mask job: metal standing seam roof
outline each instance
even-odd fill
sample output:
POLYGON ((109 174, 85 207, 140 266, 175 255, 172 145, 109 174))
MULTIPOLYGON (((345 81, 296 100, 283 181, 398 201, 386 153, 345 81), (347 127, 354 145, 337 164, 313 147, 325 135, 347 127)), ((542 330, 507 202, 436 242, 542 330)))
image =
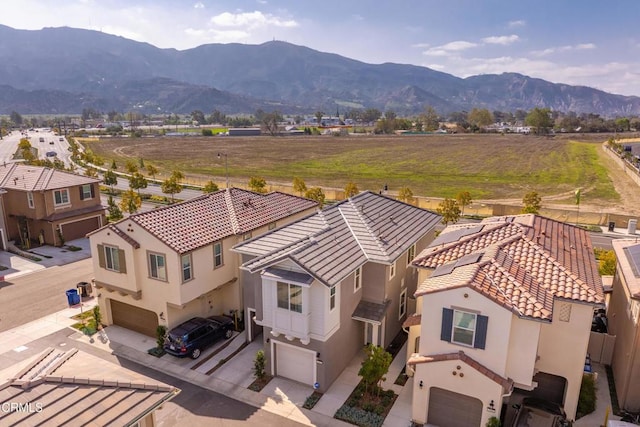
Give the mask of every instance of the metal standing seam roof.
POLYGON ((241 267, 254 272, 270 266, 285 259, 290 259, 327 286, 332 286, 340 282, 357 268, 368 261, 386 264, 391 264, 412 245, 434 228, 441 218, 434 213, 367 190, 349 199, 328 207, 315 214, 279 229, 235 246, 235 251, 256 256, 241 267))
POLYGON ((25 191, 42 191, 51 190, 101 182, 98 178, 89 177, 51 168, 27 165, 16 163, 0 165, 0 187, 8 190, 25 191))
POLYGON ((513 217, 515 221, 505 221, 501 218, 485 220, 483 229, 474 234, 461 235, 459 239, 443 244, 436 241, 416 258, 413 264, 418 267, 433 268, 452 263, 468 254, 486 252, 485 256, 475 264, 464 267, 454 268, 451 273, 428 278, 418 286, 417 296, 462 286, 470 286, 522 317, 550 320, 554 297, 569 300, 593 304, 604 304, 604 296, 601 282, 588 233, 583 229, 539 216, 524 215, 513 217))
POLYGON ((279 192, 262 194, 235 188, 232 188, 200 196, 180 203, 133 215, 118 222, 116 226, 126 223, 134 222, 164 243, 179 253, 185 253, 234 235, 240 235, 317 206, 315 201, 279 192))

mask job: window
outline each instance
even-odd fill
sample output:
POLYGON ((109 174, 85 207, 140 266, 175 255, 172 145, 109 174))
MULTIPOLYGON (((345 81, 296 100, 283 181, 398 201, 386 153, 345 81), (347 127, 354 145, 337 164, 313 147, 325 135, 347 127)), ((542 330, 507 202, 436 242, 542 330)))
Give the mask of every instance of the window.
POLYGON ((243 241, 245 241, 251 239, 252 235, 251 231, 243 234, 243 241))
POLYGON ((396 262, 395 262, 391 264, 389 272, 389 279, 391 279, 395 276, 396 270, 396 262))
POLYGON ((32 192, 28 192, 27 195, 28 205, 31 209, 35 208, 33 196, 33 194, 32 192))
POLYGON ((182 282, 186 282, 192 279, 192 271, 191 258, 191 254, 185 254, 187 255, 182 255, 181 259, 182 277, 182 282))
POLYGON ((105 265, 105 269, 120 272, 119 257, 119 251, 117 247, 115 247, 104 245, 105 265))
POLYGON ((406 313, 407 297, 407 290, 406 288, 401 291, 399 301, 399 319, 401 319, 406 313))
POLYGON ((354 276, 354 292, 358 291, 361 288, 362 284, 362 267, 360 267, 355 271, 354 276))
POLYGON ((334 287, 330 288, 330 310, 332 310, 335 308, 336 304, 336 286, 332 286, 334 287))
POLYGON ((441 334, 441 339, 453 343, 481 349, 485 349, 487 327, 488 325, 488 317, 471 312, 455 309, 443 308, 441 334))
POLYGON ((279 282, 277 284, 277 304, 278 308, 287 310, 298 313, 302 313, 302 286, 279 282))
POLYGON ((218 268, 222 266, 223 264, 223 253, 222 242, 216 242, 213 247, 214 255, 214 268, 218 268))
POLYGON ((159 254, 149 253, 149 265, 150 277, 157 279, 166 281, 166 268, 165 259, 164 255, 159 254))
POLYGON ((410 265, 412 260, 415 258, 416 249, 416 245, 414 244, 409 248, 408 253, 407 265, 410 265))
POLYGON ((54 193, 54 203, 56 206, 59 205, 65 205, 70 203, 69 198, 68 190, 67 189, 63 189, 61 190, 55 190, 54 193))
POLYGON ((93 196, 93 192, 92 185, 90 184, 85 184, 80 187, 80 199, 82 200, 91 199, 93 196))

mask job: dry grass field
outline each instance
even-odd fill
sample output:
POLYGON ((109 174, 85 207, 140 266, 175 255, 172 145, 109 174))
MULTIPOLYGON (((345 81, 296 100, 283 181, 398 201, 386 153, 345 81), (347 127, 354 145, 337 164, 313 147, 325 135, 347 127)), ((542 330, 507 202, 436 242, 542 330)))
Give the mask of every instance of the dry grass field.
POLYGON ((387 184, 391 191, 407 186, 417 195, 440 197, 453 197, 462 190, 470 191, 473 199, 521 199, 526 192, 534 190, 543 196, 552 196, 559 202, 571 203, 573 189, 583 187, 583 197, 602 205, 618 201, 619 196, 600 158, 600 144, 607 139, 607 135, 557 137, 553 138, 518 135, 443 135, 397 136, 380 136, 220 137, 105 138, 84 145, 105 160, 107 166, 114 160, 121 171, 127 159, 155 164, 165 175, 176 168, 195 181, 212 179, 222 182, 225 176, 225 161, 217 158, 217 153, 227 153, 230 182, 246 183, 251 176, 262 176, 270 183, 291 183, 293 177, 300 177, 310 186, 343 188, 348 181, 354 181, 361 190, 368 189, 377 191, 387 184))

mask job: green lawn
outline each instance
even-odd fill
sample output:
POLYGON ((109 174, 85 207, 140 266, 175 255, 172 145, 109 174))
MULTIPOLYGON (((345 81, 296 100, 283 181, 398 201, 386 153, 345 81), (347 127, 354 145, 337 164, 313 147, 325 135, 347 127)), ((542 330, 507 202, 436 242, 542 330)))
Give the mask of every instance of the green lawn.
POLYGON ((543 196, 565 193, 581 187, 591 200, 615 201, 618 197, 604 167, 599 163, 598 152, 601 142, 578 142, 568 139, 515 135, 422 135, 418 136, 365 136, 337 137, 325 136, 283 137, 185 137, 104 139, 87 145, 108 164, 115 159, 121 170, 127 159, 143 157, 145 164, 152 163, 166 174, 175 168, 204 181, 212 178, 223 179, 225 175, 225 162, 216 158, 219 152, 228 153, 229 176, 236 181, 247 181, 252 176, 263 176, 268 182, 290 184, 294 176, 303 178, 308 186, 317 185, 342 188, 351 180, 362 190, 369 189, 377 191, 387 184, 392 191, 407 185, 416 195, 428 196, 453 197, 461 190, 468 190, 474 199, 521 198, 526 191, 534 190, 543 196))

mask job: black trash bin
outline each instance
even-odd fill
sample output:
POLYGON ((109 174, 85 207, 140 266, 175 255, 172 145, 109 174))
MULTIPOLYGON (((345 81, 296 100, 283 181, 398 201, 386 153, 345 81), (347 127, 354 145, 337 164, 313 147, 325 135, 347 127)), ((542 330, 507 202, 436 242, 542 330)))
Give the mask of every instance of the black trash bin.
POLYGON ((80 296, 78 293, 77 289, 70 289, 66 291, 67 301, 68 299, 68 305, 71 306, 80 304, 80 296))
POLYGON ((608 230, 609 232, 613 232, 615 229, 615 222, 611 221, 608 224, 608 230))
POLYGON ((86 282, 79 282, 76 286, 82 297, 83 298, 87 298, 92 292, 92 288, 90 283, 86 282))

